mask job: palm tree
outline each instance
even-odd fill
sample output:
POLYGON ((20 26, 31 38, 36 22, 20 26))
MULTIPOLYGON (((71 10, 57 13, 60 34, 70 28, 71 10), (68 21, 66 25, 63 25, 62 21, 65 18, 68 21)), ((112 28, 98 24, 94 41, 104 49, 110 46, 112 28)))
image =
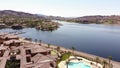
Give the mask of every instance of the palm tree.
POLYGON ((48 44, 48 48, 50 48, 50 44, 48 44))
POLYGON ((39 40, 40 45, 42 45, 41 42, 42 44, 42 40, 39 40))
POLYGON ((59 51, 60 53, 60 48, 61 47, 57 46, 57 56, 60 57, 59 51))
POLYGON ((32 38, 25 38, 26 40, 31 41, 32 41, 32 38))
POLYGON ((71 46, 73 47, 71 48, 74 56, 75 47, 71 46))
POLYGON ((69 61, 66 61, 67 68, 68 68, 69 61))
POLYGON ((57 47, 57 51, 60 51, 60 47, 58 45, 57 47))
POLYGON ((40 44, 42 41, 43 40, 39 40, 40 44))
POLYGON ((37 42, 39 40, 35 39, 34 41, 37 42))
POLYGON ((106 68, 107 62, 106 60, 101 61, 103 62, 103 68, 106 68))
POLYGON ((99 57, 96 57, 95 59, 96 63, 96 67, 97 65, 100 61, 99 57))
POLYGON ((110 63, 112 59, 112 56, 108 56, 109 64, 109 68, 111 65, 111 63, 110 63))

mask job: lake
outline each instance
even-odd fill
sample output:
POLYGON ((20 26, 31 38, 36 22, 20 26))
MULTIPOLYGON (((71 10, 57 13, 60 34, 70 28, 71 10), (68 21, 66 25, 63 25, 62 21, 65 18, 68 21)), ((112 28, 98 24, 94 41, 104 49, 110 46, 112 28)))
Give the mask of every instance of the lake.
POLYGON ((59 21, 59 22, 63 24, 63 26, 62 26, 55 31, 51 32, 45 32, 38 30, 37 30, 33 28, 27 28, 20 30, 5 29, 1 29, 0 32, 5 32, 20 31, 27 32, 24 34, 19 35, 24 37, 31 38, 34 40, 37 39, 39 40, 43 40, 41 41, 45 43, 52 44, 62 46, 67 48, 71 48, 73 45, 76 49, 77 50, 85 52, 92 54, 93 54, 103 57, 112 56, 113 58, 113 60, 120 61, 120 26, 107 25, 87 24, 83 24, 71 23, 59 21))

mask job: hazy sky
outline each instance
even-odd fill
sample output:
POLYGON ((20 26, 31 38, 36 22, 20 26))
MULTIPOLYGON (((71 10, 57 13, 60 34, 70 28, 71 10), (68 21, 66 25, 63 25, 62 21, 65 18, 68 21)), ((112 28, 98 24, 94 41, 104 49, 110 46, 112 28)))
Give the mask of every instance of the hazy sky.
POLYGON ((47 15, 62 16, 67 17, 71 16, 69 17, 79 16, 94 15, 120 15, 120 0, 0 0, 0 10, 14 10, 27 12, 37 14, 43 14, 47 15))

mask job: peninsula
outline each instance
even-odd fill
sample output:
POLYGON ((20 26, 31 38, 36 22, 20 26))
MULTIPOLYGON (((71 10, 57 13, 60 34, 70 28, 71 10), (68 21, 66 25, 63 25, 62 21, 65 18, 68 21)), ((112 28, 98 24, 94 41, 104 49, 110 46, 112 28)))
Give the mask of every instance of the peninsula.
POLYGON ((57 29, 58 27, 59 29, 60 24, 56 22, 51 21, 51 20, 44 17, 45 16, 40 16, 35 14, 27 13, 18 11, 8 10, 2 10, 4 11, 0 11, 0 28, 8 28, 19 29, 26 28, 26 27, 39 29, 43 31, 52 31, 57 29))

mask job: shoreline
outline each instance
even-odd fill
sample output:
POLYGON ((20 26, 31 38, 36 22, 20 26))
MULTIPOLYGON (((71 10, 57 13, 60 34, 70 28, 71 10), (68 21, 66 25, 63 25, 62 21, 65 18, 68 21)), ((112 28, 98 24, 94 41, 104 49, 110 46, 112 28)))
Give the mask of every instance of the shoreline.
POLYGON ((95 23, 84 23, 78 22, 74 22, 64 21, 70 23, 71 23, 84 24, 89 24, 87 25, 91 24, 100 25, 113 26, 119 26, 120 28, 120 24, 113 24, 103 23, 99 24, 95 23))
MULTIPOLYGON (((76 55, 84 58, 88 58, 88 60, 93 59, 96 59, 94 58, 99 57, 100 60, 106 60, 108 63, 108 59, 106 58, 101 57, 91 54, 86 53, 81 51, 78 51, 74 50, 74 52, 73 51, 72 49, 64 48, 66 47, 59 46, 60 47, 60 51, 66 52, 70 52, 75 54, 73 55, 76 55), (89 59, 89 58, 90 58, 91 59, 89 59)), ((24 37, 18 36, 20 41, 23 42, 31 42, 36 44, 40 44, 45 47, 48 47, 48 44, 39 42, 36 42, 27 40, 26 41, 24 37)), ((113 68, 119 68, 120 66, 120 62, 112 60, 111 61, 111 62, 113 66, 113 68)), ((53 45, 51 43, 49 47, 55 49, 58 47, 57 45, 53 45)), ((14 35, 14 34, 13 33, 13 35, 14 35)))
MULTIPOLYGON (((76 51, 75 49, 74 54, 80 56, 86 56, 84 57, 95 59, 97 57, 99 57, 100 60, 106 60, 108 63, 108 59, 106 58, 105 58, 91 54, 80 51, 76 51)), ((112 60, 111 61, 111 62, 113 66, 113 68, 119 68, 120 66, 120 62, 112 60)), ((67 51, 73 53, 72 50, 64 47, 59 46, 61 51, 67 51)), ((50 45, 51 48, 57 48, 57 45, 50 45)), ((43 43, 42 44, 43 46, 47 46, 47 44, 43 43)))

